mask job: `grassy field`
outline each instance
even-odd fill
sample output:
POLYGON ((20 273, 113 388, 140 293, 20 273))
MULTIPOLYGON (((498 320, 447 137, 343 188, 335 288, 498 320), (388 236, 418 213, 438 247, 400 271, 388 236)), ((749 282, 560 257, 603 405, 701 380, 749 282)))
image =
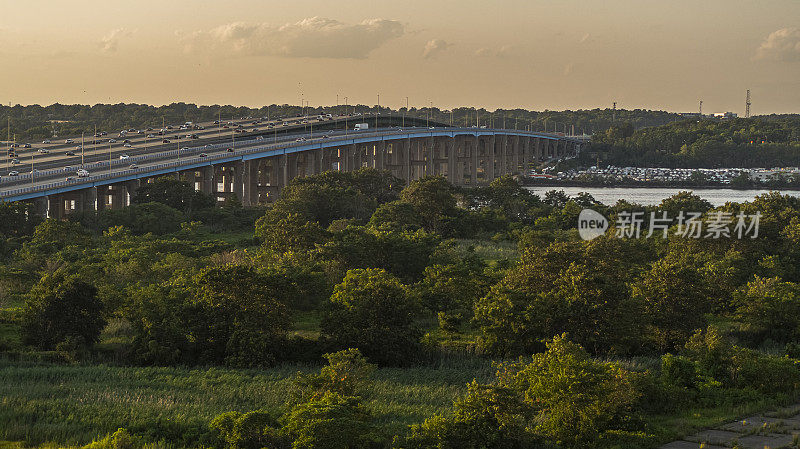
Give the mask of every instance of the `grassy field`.
MULTIPOLYGON (((85 444, 121 427, 146 436, 152 441, 166 440, 179 445, 190 442, 205 430, 209 421, 218 414, 230 410, 247 411, 257 409, 281 411, 287 396, 291 376, 298 371, 316 370, 320 367, 286 365, 267 370, 255 370, 115 367, 111 366, 62 366, 0 361, 0 441, 24 441, 29 444, 56 442, 60 444, 85 444)), ((475 378, 486 381, 494 373, 487 361, 462 359, 443 363, 439 366, 398 369, 383 368, 376 371, 374 386, 365 401, 389 434, 404 432, 406 425, 422 421, 434 413, 448 411, 454 398, 465 390, 465 384, 475 378)))

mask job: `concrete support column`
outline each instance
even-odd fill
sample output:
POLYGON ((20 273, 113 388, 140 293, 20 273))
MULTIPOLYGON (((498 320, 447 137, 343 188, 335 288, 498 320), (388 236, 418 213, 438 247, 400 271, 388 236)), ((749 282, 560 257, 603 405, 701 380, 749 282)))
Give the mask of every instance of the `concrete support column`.
POLYGON ((507 135, 503 135, 498 138, 499 142, 499 149, 500 153, 499 157, 500 161, 496 176, 501 177, 508 174, 508 144, 509 138, 507 135))
POLYGON ((479 139, 477 136, 471 140, 470 154, 471 160, 471 166, 470 171, 471 175, 470 183, 473 187, 477 186, 477 178, 479 159, 479 139))
POLYGON ((485 181, 487 184, 492 182, 495 178, 495 168, 496 136, 491 136, 486 139, 487 143, 486 152, 486 166, 485 181))
POLYGON ((404 158, 403 162, 405 166, 404 167, 404 177, 409 184, 412 180, 412 148, 411 139, 407 138, 403 143, 404 149, 404 158))
POLYGON ((447 179, 453 184, 458 186, 459 182, 456 168, 458 164, 457 157, 457 152, 455 144, 455 137, 451 138, 445 138, 444 144, 445 144, 447 159, 447 179))
POLYGON ((45 196, 43 197, 39 197, 34 199, 33 204, 34 208, 33 209, 34 212, 38 217, 47 218, 48 214, 49 205, 50 203, 49 196, 45 196))
POLYGON ((131 180, 124 183, 126 197, 124 201, 124 205, 130 205, 132 202, 132 198, 135 197, 137 191, 140 185, 140 179, 134 179, 136 180, 131 180))
POLYGON ((376 152, 375 156, 376 160, 376 164, 375 168, 378 170, 385 170, 385 160, 386 156, 387 146, 386 142, 382 140, 376 146, 376 152))
POLYGON ((425 175, 429 175, 431 176, 436 175, 436 161, 437 157, 436 144, 435 138, 431 137, 425 140, 425 153, 427 157, 426 164, 425 175))
POLYGON ((64 199, 61 195, 57 194, 48 196, 48 217, 55 219, 62 219, 64 216, 64 199))
POLYGON ((289 176, 289 164, 288 155, 284 152, 280 159, 280 167, 281 171, 280 180, 278 184, 280 189, 281 189, 287 185, 290 179, 289 176))
POLYGON ((233 187, 232 191, 237 195, 237 199, 244 204, 244 197, 245 191, 244 178, 245 166, 244 161, 239 161, 235 162, 234 166, 233 183, 233 187))
POLYGON ((520 171, 520 137, 515 135, 512 141, 512 162, 513 166, 512 169, 511 174, 518 174, 520 171))
POLYGON ((95 187, 89 187, 91 188, 85 189, 82 200, 82 211, 95 211, 99 210, 98 203, 98 189, 95 187))
POLYGON ((216 189, 217 185, 215 181, 215 170, 214 166, 207 166, 202 168, 202 174, 201 191, 208 195, 212 195, 216 193, 216 189))

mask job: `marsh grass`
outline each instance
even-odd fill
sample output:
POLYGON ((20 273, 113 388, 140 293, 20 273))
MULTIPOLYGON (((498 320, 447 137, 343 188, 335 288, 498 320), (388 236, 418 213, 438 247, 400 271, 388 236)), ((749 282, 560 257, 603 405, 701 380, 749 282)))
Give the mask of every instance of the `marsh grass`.
MULTIPOLYGON (((206 432, 208 422, 219 413, 232 410, 243 411, 262 409, 283 412, 292 376, 299 371, 307 372, 319 370, 319 366, 288 364, 265 370, 239 370, 219 368, 136 367, 61 365, 0 361, 0 441, 24 441, 28 444, 42 444, 48 442, 70 445, 85 444, 123 426, 153 442, 168 441, 179 446, 193 444, 206 432)), ((465 384, 475 378, 487 382, 493 373, 490 363, 481 359, 455 358, 442 360, 438 365, 412 368, 383 368, 375 371, 373 387, 364 395, 365 403, 373 412, 387 437, 404 431, 407 425, 419 422, 434 414, 447 411, 456 397, 465 390, 465 384)))

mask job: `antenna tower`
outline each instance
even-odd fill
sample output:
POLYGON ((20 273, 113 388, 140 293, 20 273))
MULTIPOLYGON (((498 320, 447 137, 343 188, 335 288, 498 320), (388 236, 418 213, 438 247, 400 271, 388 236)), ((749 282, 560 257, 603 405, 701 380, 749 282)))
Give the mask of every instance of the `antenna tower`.
POLYGON ((751 97, 749 88, 746 93, 746 104, 745 117, 748 118, 750 117, 751 97))

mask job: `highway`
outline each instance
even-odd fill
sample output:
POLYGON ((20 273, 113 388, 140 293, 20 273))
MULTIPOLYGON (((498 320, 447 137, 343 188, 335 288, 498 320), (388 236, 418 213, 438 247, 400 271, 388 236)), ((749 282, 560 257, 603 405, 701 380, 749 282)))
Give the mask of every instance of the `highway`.
MULTIPOLYGON (((83 154, 83 164, 116 158, 124 154, 132 156, 221 142, 228 140, 233 147, 237 139, 241 140, 256 132, 263 134, 309 129, 315 124, 326 122, 315 117, 294 117, 277 120, 263 120, 253 119, 224 121, 218 124, 211 122, 193 124, 205 128, 180 130, 180 125, 171 125, 171 129, 164 129, 163 136, 158 135, 159 129, 129 132, 121 138, 118 131, 96 139, 93 135, 84 138, 83 153, 81 149, 81 136, 60 138, 49 144, 37 143, 30 143, 31 148, 15 147, 19 164, 11 164, 12 158, 8 157, 7 146, 3 149, 5 153, 0 166, 0 183, 15 181, 7 173, 17 170, 20 174, 29 173, 32 169, 45 170, 69 166, 80 168, 83 154), (123 141, 130 140, 130 147, 125 147, 123 141), (196 135, 197 139, 186 138, 186 135, 196 135), (72 139, 74 143, 66 144, 66 139, 72 139), (71 151, 75 156, 66 155, 71 151), (170 143, 162 143, 165 138, 170 143), (305 120, 309 123, 296 123, 305 120), (148 138, 149 133, 155 136, 148 138), (40 150, 48 151, 43 154, 40 150), (108 142, 113 139, 117 142, 108 142)), ((344 119, 344 117, 334 117, 333 120, 344 119)))
MULTIPOLYGON (((29 170, 14 176, 3 176, 0 180, 0 200, 13 201, 39 197, 45 192, 57 193, 79 189, 94 185, 103 185, 127 180, 173 173, 177 170, 192 170, 207 166, 268 157, 284 154, 386 140, 436 137, 513 135, 557 141, 574 139, 552 134, 516 130, 448 127, 441 124, 437 127, 393 127, 396 117, 390 117, 385 127, 355 131, 349 129, 351 125, 376 120, 367 116, 347 117, 348 128, 316 130, 319 125, 338 126, 336 119, 325 120, 301 118, 283 119, 285 125, 275 127, 275 122, 238 124, 251 131, 236 133, 225 128, 226 133, 221 133, 219 128, 197 130, 198 139, 181 139, 180 151, 176 142, 151 144, 143 135, 131 140, 132 146, 128 148, 113 144, 108 151, 108 143, 86 146, 83 166, 80 155, 71 156, 64 154, 70 149, 63 144, 50 144, 49 153, 41 154, 34 147, 19 155, 33 158, 36 169, 32 174, 29 170), (77 174, 80 168, 86 171, 82 177, 77 174), (57 145, 62 148, 53 149, 57 145)), ((176 130, 169 130, 163 138, 174 139, 176 130)), ((187 130, 177 130, 184 134, 192 133, 187 130)), ((338 169, 333 166, 324 169, 338 169)))

